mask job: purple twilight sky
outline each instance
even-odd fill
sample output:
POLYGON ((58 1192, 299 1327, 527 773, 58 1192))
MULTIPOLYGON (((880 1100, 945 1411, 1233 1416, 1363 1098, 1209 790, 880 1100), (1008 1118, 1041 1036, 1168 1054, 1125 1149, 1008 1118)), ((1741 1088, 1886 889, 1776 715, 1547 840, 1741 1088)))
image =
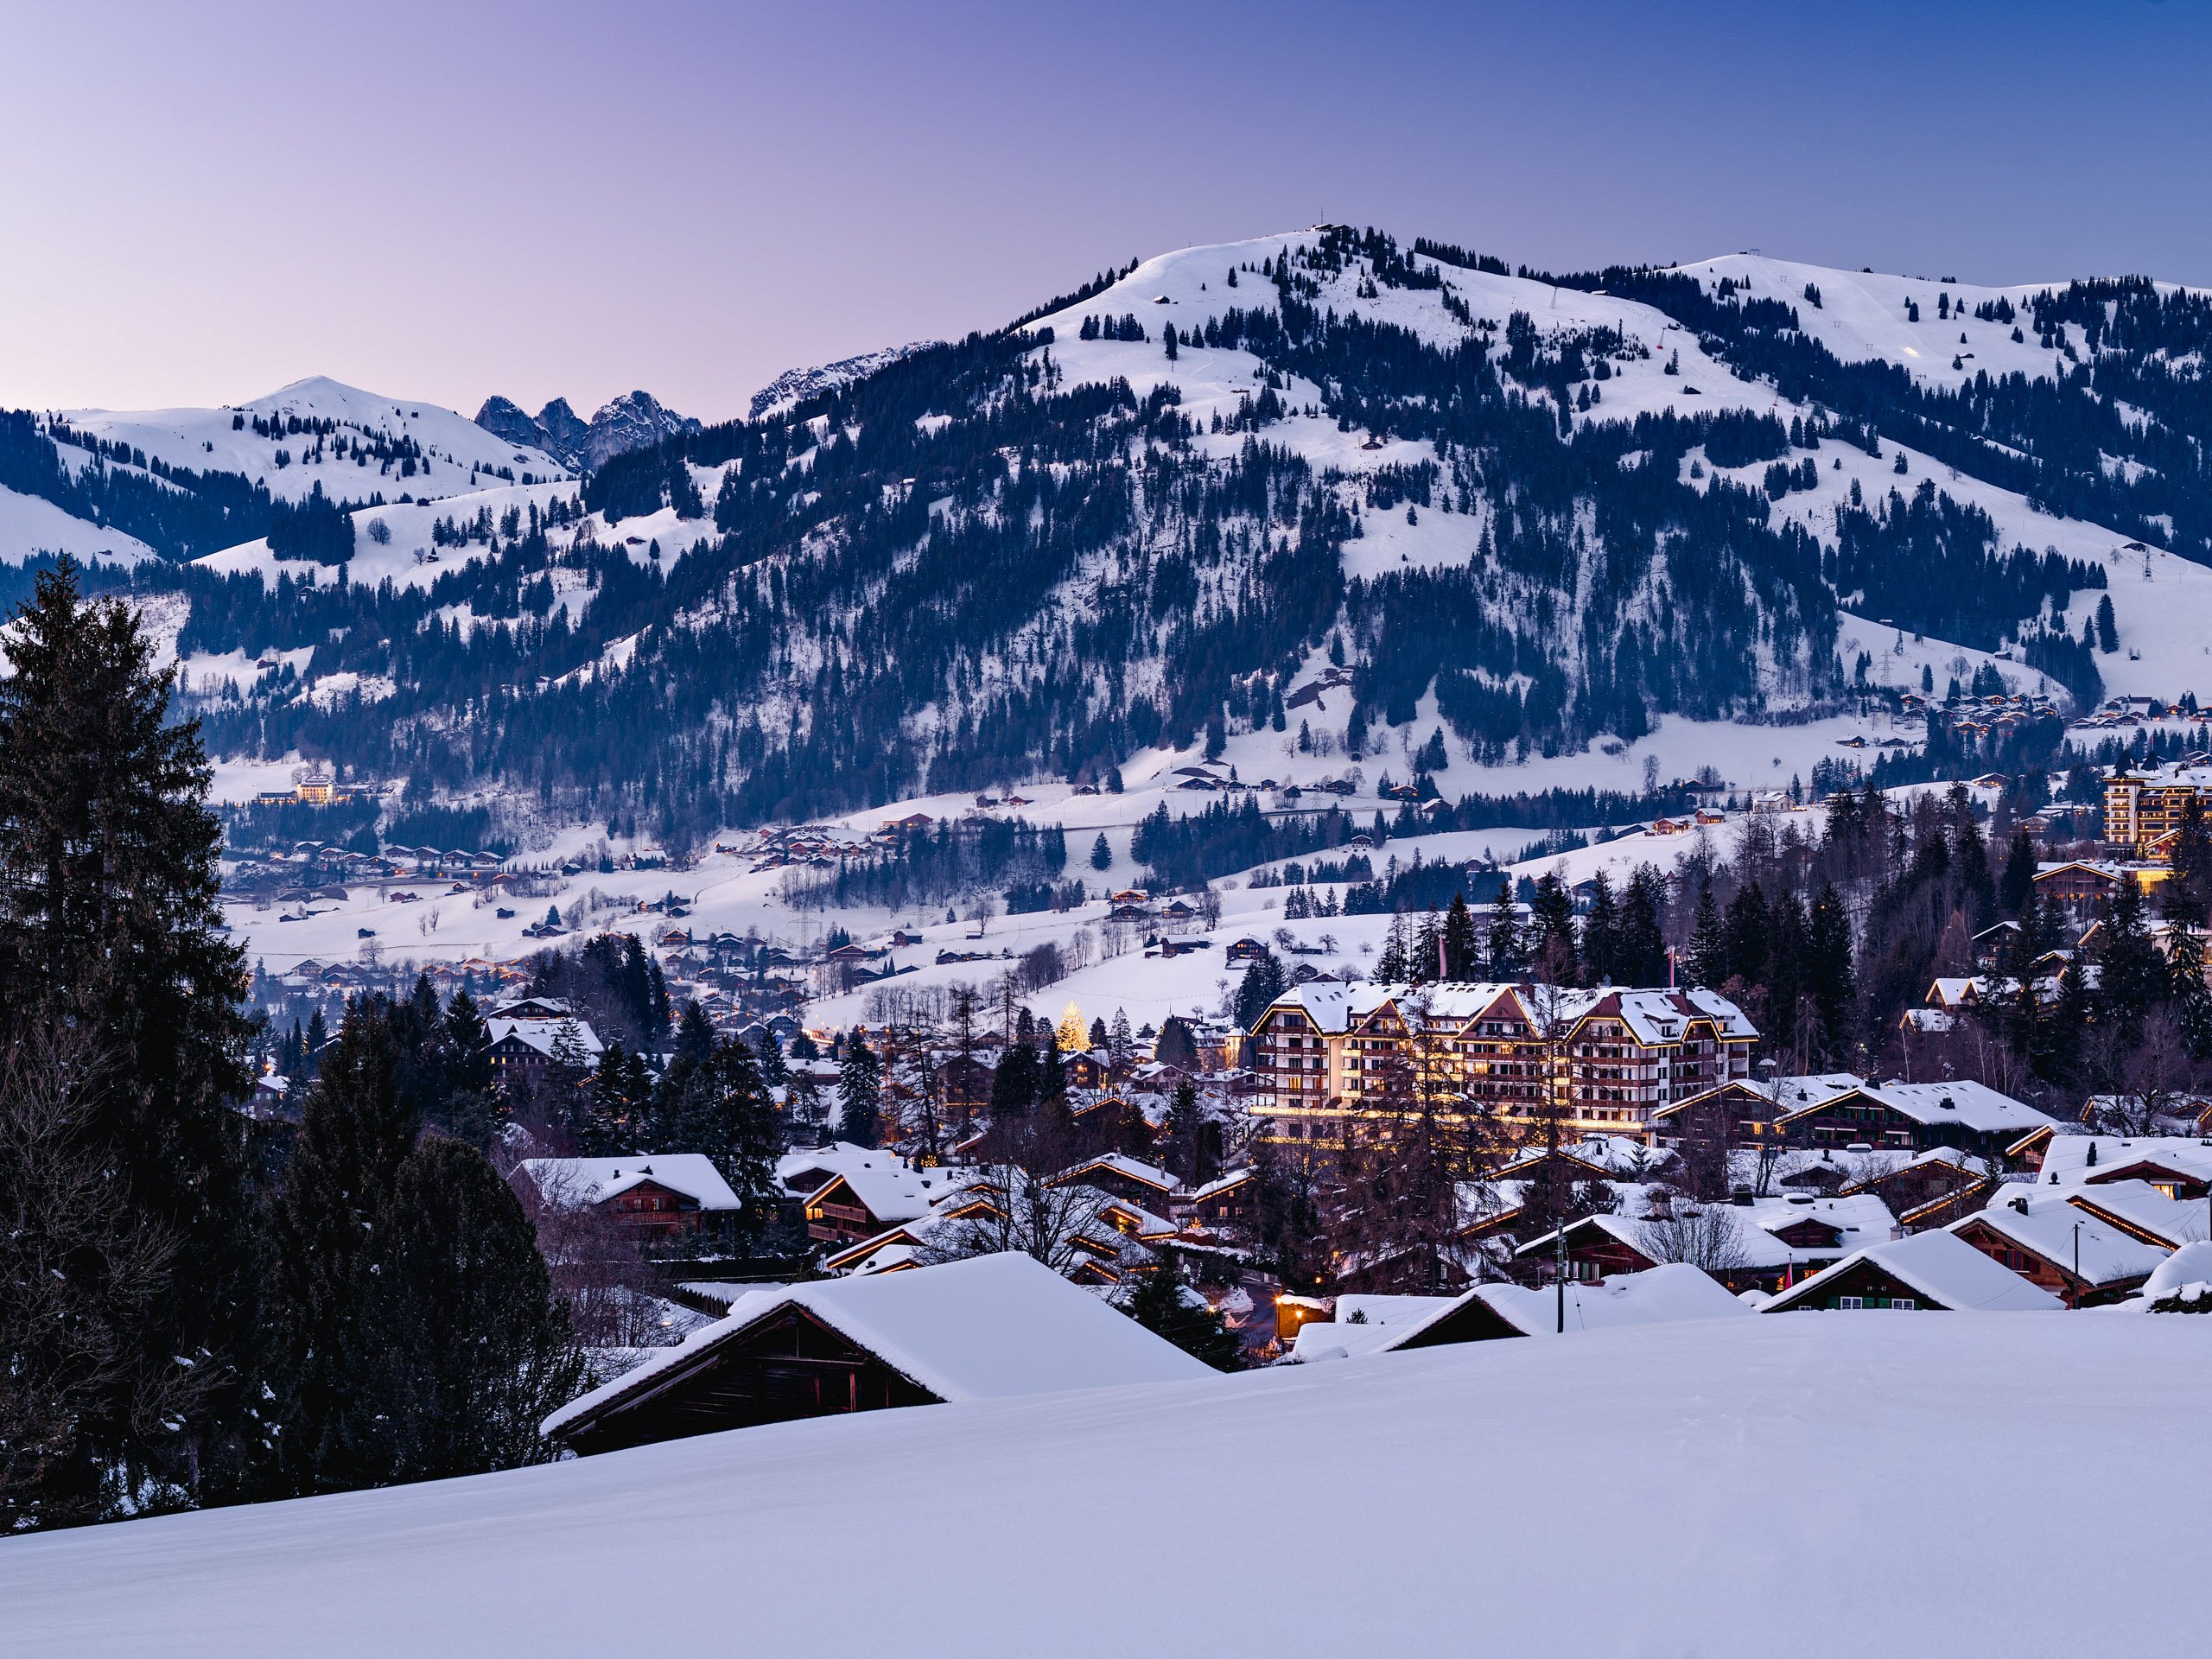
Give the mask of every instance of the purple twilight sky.
POLYGON ((2011 282, 2126 271, 2212 283, 2212 124, 2203 111, 2212 12, 2190 3, 1825 5, 1599 3, 1148 6, 543 4, 51 5, 18 0, 0 37, 0 405, 130 407, 239 401, 311 373, 473 410, 493 391, 532 407, 559 393, 583 411, 633 385, 709 420, 742 411, 747 394, 782 368, 995 324, 1129 256, 1333 219, 1433 235, 1550 269, 1753 247, 1821 263, 2011 282))

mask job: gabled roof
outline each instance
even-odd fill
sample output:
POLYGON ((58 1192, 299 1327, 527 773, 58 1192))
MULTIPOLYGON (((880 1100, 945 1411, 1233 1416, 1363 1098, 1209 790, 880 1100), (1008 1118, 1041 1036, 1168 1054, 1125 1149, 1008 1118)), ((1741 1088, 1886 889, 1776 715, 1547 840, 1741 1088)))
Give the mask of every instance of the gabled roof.
POLYGON ((1247 1167, 1230 1171, 1192 1191, 1189 1196, 1191 1203, 1202 1202, 1250 1181, 1255 1172, 1247 1167))
POLYGON ((1025 1255, 1006 1253, 893 1274, 815 1282, 745 1297, 727 1315, 624 1376, 588 1393, 547 1418, 541 1431, 550 1436, 647 1396, 694 1373, 761 1322, 793 1307, 802 1310, 944 1402, 1117 1385, 1194 1380, 1216 1375, 1211 1369, 1025 1255))
POLYGON ((2049 1116, 1974 1081, 1967 1078, 1930 1083, 1886 1083, 1871 1092, 1882 1103, 1915 1120, 1929 1124, 1960 1124, 1980 1133, 2023 1133, 2049 1120, 2049 1116))
MULTIPOLYGON (((1539 1289, 1487 1281, 1457 1297, 1338 1298, 1337 1323, 1308 1324, 1299 1332, 1293 1355, 1302 1362, 1402 1351, 1466 1338, 1452 1326, 1469 1323, 1478 1304, 1494 1319, 1478 1319, 1479 1335, 1559 1335, 1561 1301, 1558 1287, 1539 1289), (1365 1323, 1348 1323, 1348 1307, 1356 1303, 1369 1315, 1365 1323)), ((1613 1276, 1595 1283, 1570 1282, 1565 1287, 1565 1329, 1567 1333, 1626 1325, 1743 1316, 1753 1311, 1706 1273, 1688 1264, 1675 1263, 1613 1276)))
MULTIPOLYGON (((1567 1288, 1566 1326, 1567 1332, 1631 1325, 1733 1317, 1752 1311, 1703 1270, 1686 1263, 1670 1263, 1635 1273, 1617 1274, 1595 1283, 1569 1283, 1567 1288)), ((1558 1334, 1558 1287, 1538 1290, 1515 1285, 1491 1283, 1474 1287, 1466 1296, 1479 1299, 1527 1335, 1558 1334)), ((1421 1332, 1408 1332, 1399 1345, 1411 1343, 1421 1332)), ((1442 1322, 1440 1315, 1427 1323, 1432 1325, 1442 1322)))
POLYGON ((602 1158, 551 1158, 524 1160, 519 1166, 543 1199, 561 1203, 597 1205, 651 1181, 695 1200, 703 1211, 735 1211, 743 1207, 740 1199, 709 1159, 702 1154, 639 1154, 602 1158))
MULTIPOLYGON (((2172 1249, 2208 1237, 2208 1199, 2177 1200, 2141 1179, 2123 1179, 2094 1185, 2059 1189, 2069 1205, 2150 1244, 2172 1249)), ((2046 1185, 2037 1190, 2048 1195, 2053 1191, 2046 1185)))
POLYGON ((588 1022, 565 1018, 489 1018, 486 1022, 488 1044, 494 1046, 511 1037, 541 1053, 551 1056, 563 1027, 573 1027, 584 1056, 595 1059, 602 1052, 602 1043, 588 1022))
POLYGON ((2199 1136, 2060 1135, 2055 1136, 2046 1148, 2038 1179, 2044 1185, 2075 1185, 2127 1179, 2123 1172, 2133 1166, 2156 1166, 2197 1179, 2212 1179, 2212 1147, 2199 1136))
POLYGON ((779 1183, 789 1188, 800 1187, 810 1193, 818 1189, 830 1176, 842 1173, 846 1169, 879 1164, 904 1164, 895 1154, 837 1141, 823 1147, 790 1150, 778 1159, 775 1173, 779 1183))
MULTIPOLYGON (((1889 1236, 1896 1224, 1890 1211, 1878 1196, 1860 1194, 1850 1197, 1759 1198, 1749 1205, 1718 1204, 1707 1206, 1729 1217, 1734 1222, 1734 1242, 1741 1268, 1757 1270, 1806 1266, 1889 1236), (1777 1234, 1808 1219, 1818 1222, 1838 1235, 1836 1244, 1791 1245, 1777 1234)), ((1618 1213, 1587 1215, 1567 1225, 1570 1241, 1578 1231, 1599 1231, 1650 1260, 1652 1252, 1648 1221, 1618 1213)), ((1516 1256, 1540 1257, 1554 1244, 1556 1231, 1528 1241, 1515 1251, 1516 1256)))
POLYGON ((2146 1276, 2170 1251, 2148 1245, 2077 1208, 2061 1198, 2037 1198, 2021 1185, 1989 1206, 1951 1223, 1947 1230, 1955 1232, 1978 1224, 2055 1266, 2071 1273, 2077 1259, 2081 1278, 2090 1285, 2101 1286, 2146 1276))
POLYGON ((929 1212, 933 1205, 959 1189, 962 1179, 975 1179, 975 1173, 950 1170, 914 1171, 892 1154, 879 1153, 874 1160, 840 1169, 805 1199, 809 1205, 816 1203, 842 1183, 877 1222, 895 1224, 916 1219, 929 1212))
POLYGON ((1457 1027, 1485 1015, 1505 1002, 1504 1014, 1533 1023, 1538 1011, 1571 1028, 1592 1017, 1610 1017, 1623 1020, 1640 1042, 1656 1046, 1680 1040, 1692 1023, 1710 1022, 1723 1039, 1749 1040, 1758 1033, 1738 1007, 1718 993, 1705 989, 1541 988, 1515 982, 1450 982, 1421 984, 1358 981, 1345 982, 1312 982, 1291 988, 1269 1007, 1300 1009, 1319 1030, 1342 1034, 1389 1007, 1408 1020, 1423 1016, 1433 1024, 1457 1027))
POLYGON ((1772 1298, 1758 1311, 1770 1313, 1820 1306, 1830 1286, 1862 1262, 1870 1262, 1939 1307, 1954 1311, 2059 1311, 2063 1302, 1947 1230, 1938 1229, 1859 1249, 1772 1298))
POLYGON ((1048 1185, 1061 1185, 1096 1171, 1109 1173, 1171 1194, 1180 1185, 1175 1178, 1165 1170, 1118 1152, 1102 1154, 1071 1166, 1049 1179, 1048 1185))

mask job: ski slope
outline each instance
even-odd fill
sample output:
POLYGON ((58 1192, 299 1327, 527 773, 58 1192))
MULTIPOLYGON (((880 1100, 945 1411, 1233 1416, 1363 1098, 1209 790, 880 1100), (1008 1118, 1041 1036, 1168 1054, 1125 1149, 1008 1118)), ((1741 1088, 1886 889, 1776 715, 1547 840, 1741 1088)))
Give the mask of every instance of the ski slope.
POLYGON ((502 1474, 15 1539, 0 1545, 0 1596, 11 1651, 219 1659, 603 1656, 634 1649, 772 1654, 818 1650, 1118 1659, 1156 1647, 1224 1656, 1517 1655, 1531 1659, 1847 1659, 1941 1653, 1955 1659, 2059 1659, 2200 1651, 2203 1495, 2212 1485, 2212 1441, 2188 1429, 2212 1404, 2212 1320, 2175 1316, 1782 1314, 1508 1340, 1196 1381, 908 1409, 747 1429, 502 1474), (2120 1571, 2052 1567, 2088 1552, 2120 1571))

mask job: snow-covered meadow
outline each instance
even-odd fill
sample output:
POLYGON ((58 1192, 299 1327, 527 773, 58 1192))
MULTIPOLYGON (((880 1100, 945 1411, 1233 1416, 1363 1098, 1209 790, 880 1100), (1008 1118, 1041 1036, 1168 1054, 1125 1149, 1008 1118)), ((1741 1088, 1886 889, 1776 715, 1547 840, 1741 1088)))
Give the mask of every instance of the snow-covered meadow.
POLYGON ((22 1538, 0 1546, 0 1600, 13 1649, 196 1659, 525 1654, 545 1659, 655 1647, 772 1653, 837 1646, 906 1654, 1122 1656, 1158 1647, 1224 1655, 1510 1654, 1654 1659, 1941 1654, 1967 1659, 2056 1659, 2190 1652, 2200 1646, 2203 1494, 2212 1488, 2212 1442, 2189 1429, 2212 1404, 2212 1319, 1875 1313, 1770 1316, 1500 1341, 1175 1383, 874 1413, 735 1431, 513 1472, 22 1538))

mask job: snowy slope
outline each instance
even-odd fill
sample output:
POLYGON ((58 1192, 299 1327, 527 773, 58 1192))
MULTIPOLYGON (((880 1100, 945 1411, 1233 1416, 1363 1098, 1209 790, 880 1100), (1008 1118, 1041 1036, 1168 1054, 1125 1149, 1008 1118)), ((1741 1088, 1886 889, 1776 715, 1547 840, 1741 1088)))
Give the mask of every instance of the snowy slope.
POLYGON ((648 1618, 655 1645, 683 1651, 810 1652, 829 1628, 841 1648, 921 1656, 1126 1656, 1157 1646, 1224 1655, 1758 1656, 2058 1658, 2197 1651, 2204 1618, 2195 1599, 2212 1442, 2175 1427, 2202 1414, 2212 1368, 2212 1320, 2054 1314, 1765 1316, 1503 1341, 1196 1382, 912 1409, 746 1430, 492 1476, 18 1539, 0 1547, 0 1598, 16 1649, 192 1658, 526 1654, 546 1659, 628 1650, 648 1618), (2098 1576, 2037 1570, 2071 1538, 2125 1563, 2098 1576), (853 1541, 888 1530, 904 1541, 855 1562, 853 1541), (1285 1582, 1285 1567, 1319 1554, 1326 1577, 1285 1582))
MULTIPOLYGON (((430 588, 442 572, 483 559, 487 550, 483 542, 440 547, 433 541, 432 524, 444 519, 464 524, 488 508, 495 522, 509 510, 543 509, 556 498, 573 499, 577 489, 572 482, 495 486, 435 499, 358 510, 350 515, 355 528, 355 553, 345 570, 347 582, 372 587, 388 579, 397 588, 430 588), (372 527, 381 523, 390 535, 386 542, 375 541, 372 527)), ((213 553, 196 563, 222 574, 255 572, 272 584, 280 572, 289 575, 295 582, 335 582, 338 568, 275 558, 264 537, 213 553)))
POLYGON ((157 556, 140 539, 72 515, 51 501, 0 487, 0 563, 18 564, 40 555, 71 554, 81 562, 96 560, 130 565, 157 556))
MULTIPOLYGON (((1274 286, 1245 270, 1231 289, 1228 272, 1318 240, 1311 232, 1179 251, 1145 261, 1104 291, 1032 324, 1055 330, 1051 353, 1073 384, 1126 377, 1140 397, 1160 384, 1177 385, 1187 412, 1203 423, 1256 393, 1262 366, 1249 353, 1185 346, 1171 364, 1158 337, 1165 322, 1186 331, 1234 308, 1274 309, 1274 286), (1084 318, 1135 315, 1154 338, 1142 342, 1077 339, 1084 318)), ((1742 410, 1788 421, 1815 412, 1707 356, 1692 334, 1653 306, 1425 259, 1481 325, 1501 330, 1515 311, 1529 315, 1542 334, 1611 327, 1649 355, 1615 359, 1598 406, 1573 416, 1580 423, 1631 421, 1637 414, 1742 410)), ((1807 329, 1848 361, 1880 357, 1948 385, 1980 368, 2050 375, 2055 353, 2009 341, 2009 330, 1970 318, 1936 321, 1936 283, 1738 255, 1681 268, 1715 290, 1723 278, 1750 284, 1751 296, 1792 302, 1807 329), (1904 321, 1905 296, 1920 299, 1922 322, 1904 321), (1948 369, 1953 350, 1976 353, 1960 373, 1948 369), (1821 289, 1822 308, 1803 302, 1807 283, 1821 289)), ((2020 546, 2118 565, 2131 538, 2098 524, 2040 513, 2018 493, 1961 474, 1910 448, 1904 477, 1892 467, 1901 446, 1885 443, 1880 458, 1835 442, 1820 450, 1821 486, 1776 502, 1772 522, 1796 521, 1832 547, 1835 512, 1856 482, 1867 500, 1912 491, 1923 479, 1991 515, 2003 549, 2020 546)), ((2113 578, 2123 652, 2099 661, 2110 690, 2176 696, 2202 680, 2212 691, 2212 656, 2201 634, 2212 609, 2212 571, 2153 553, 2155 594, 2113 578)), ((1345 548, 1346 574, 1371 576, 1389 569, 1461 566, 1473 556, 1483 518, 1437 511, 1409 526, 1400 512, 1361 511, 1363 537, 1345 548)), ((1437 458, 1427 443, 1396 440, 1371 448, 1366 431, 1338 432, 1333 420, 1292 417, 1267 434, 1321 467, 1353 474, 1437 458)), ((1362 298, 1350 273, 1325 287, 1320 303, 1408 327, 1439 346, 1471 332, 1446 312, 1439 292, 1387 288, 1362 298)), ((1898 672, 1938 664, 1938 689, 1956 658, 1978 666, 1989 654, 1929 639, 1911 641, 1910 659, 1889 664, 1898 672)), ((2007 296, 2016 307, 2047 283, 1987 289, 1949 283, 1942 289, 1967 307, 2007 296)), ((2057 690, 2016 659, 1999 666, 2019 690, 2057 690)), ((2101 596, 2076 594, 2069 622, 2077 635, 2101 596)), ((1319 400, 1319 388, 1296 381, 1281 394, 1294 407, 1319 400)), ((1843 650, 1847 663, 1881 631, 1871 619, 1843 650)), ((1198 441, 1217 455, 1234 454, 1243 440, 1233 433, 1198 441)), ((1765 468, 1762 462, 1730 474, 1756 487, 1765 468)))
MULTIPOLYGON (((363 499, 378 491, 394 501, 404 493, 423 500, 471 490, 473 466, 489 472, 502 467, 541 479, 564 478, 567 469, 540 450, 510 444, 454 411, 422 402, 393 398, 318 377, 302 380, 245 404, 219 408, 123 412, 91 410, 63 411, 59 418, 79 432, 125 443, 181 468, 231 471, 264 483, 282 499, 304 499, 318 481, 333 499, 363 499), (252 420, 296 416, 304 420, 333 421, 354 432, 414 440, 426 453, 429 465, 410 478, 328 454, 318 464, 300 458, 312 440, 299 435, 262 437, 252 430, 252 420), (280 468, 276 460, 279 449, 289 452, 292 461, 280 468)), ((64 462, 79 467, 89 460, 88 451, 66 443, 58 446, 64 462)))
POLYGON ((2010 340, 2014 325, 1973 319, 1974 308, 2003 300, 2022 313, 2035 294, 2064 289, 2067 280, 1990 287, 1872 272, 1855 272, 1738 252, 1675 268, 1715 294, 1725 279, 1747 299, 1776 301, 1796 308, 1802 330, 1847 363, 1880 359, 1901 365, 1923 384, 1953 389, 1981 371, 1994 378, 2018 372, 2032 378, 2051 378, 2064 359, 2056 348, 2044 349, 2026 326, 2021 343, 2010 340), (1945 320, 1937 315, 1938 296, 1948 296, 1953 310, 1963 306, 1968 315, 1945 320), (1816 308, 1803 296, 1808 284, 1818 289, 1822 302, 1816 308), (1908 301, 1919 305, 1919 321, 1909 320, 1908 301))

